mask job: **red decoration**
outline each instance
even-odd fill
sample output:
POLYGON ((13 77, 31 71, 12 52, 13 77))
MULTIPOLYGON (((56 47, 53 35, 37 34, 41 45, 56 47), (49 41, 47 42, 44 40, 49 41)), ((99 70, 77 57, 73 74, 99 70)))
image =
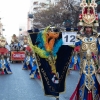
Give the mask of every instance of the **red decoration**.
POLYGON ((74 52, 79 52, 80 50, 80 46, 76 46, 74 49, 74 52))
POLYGON ((93 100, 92 96, 92 92, 90 91, 89 90, 87 100, 93 100))
POLYGON ((27 45, 26 50, 30 52, 32 51, 32 50, 29 45, 28 47, 27 45))
POLYGON ((0 48, 0 54, 4 55, 8 53, 8 50, 5 48, 0 48))
POLYGON ((4 75, 4 71, 2 71, 1 74, 4 75))
POLYGON ((95 17, 96 15, 96 20, 98 20, 98 15, 96 13, 95 17))
POLYGON ((40 75, 37 75, 37 78, 40 79, 40 75))
POLYGON ((79 100, 79 91, 78 93, 79 86, 79 82, 74 92, 70 98, 69 100, 79 100))
POLYGON ((77 70, 76 65, 75 63, 74 68, 74 70, 77 70))
POLYGON ((79 17, 79 19, 82 19, 82 14, 80 14, 79 17))

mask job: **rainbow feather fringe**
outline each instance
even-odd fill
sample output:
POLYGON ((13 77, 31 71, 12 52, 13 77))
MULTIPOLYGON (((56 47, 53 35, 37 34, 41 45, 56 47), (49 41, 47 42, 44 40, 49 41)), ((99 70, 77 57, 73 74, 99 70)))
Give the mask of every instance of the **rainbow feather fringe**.
POLYGON ((45 28, 45 30, 40 32, 37 37, 36 41, 38 44, 38 46, 34 45, 33 45, 30 43, 29 43, 33 51, 38 54, 41 58, 48 58, 51 53, 52 53, 53 56, 57 58, 56 52, 57 53, 62 44, 62 39, 55 41, 55 44, 53 48, 52 52, 50 52, 46 51, 45 45, 46 41, 46 36, 47 32, 50 27, 51 26, 49 26, 45 28))

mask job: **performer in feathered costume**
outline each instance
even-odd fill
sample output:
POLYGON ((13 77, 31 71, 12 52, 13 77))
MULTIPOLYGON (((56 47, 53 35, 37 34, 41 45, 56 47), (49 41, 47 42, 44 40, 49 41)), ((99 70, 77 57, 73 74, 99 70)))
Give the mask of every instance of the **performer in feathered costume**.
POLYGON ((10 66, 9 62, 7 58, 8 58, 8 53, 10 52, 6 49, 8 48, 5 48, 6 43, 6 39, 3 37, 1 37, 0 44, 0 58, 1 56, 0 61, 0 74, 11 74, 12 72, 10 68, 10 66))
MULTIPOLYGON (((98 25, 99 27, 98 21, 98 17, 96 13, 95 12, 95 8, 97 7, 97 3, 96 5, 95 0, 82 0, 82 3, 80 4, 82 8, 82 13, 79 17, 80 21, 78 25, 79 25, 84 27, 80 30, 81 34, 79 35, 77 35, 77 40, 75 44, 75 48, 74 50, 75 56, 81 60, 74 64, 78 64, 78 65, 80 68, 80 72, 81 76, 78 84, 74 92, 70 98, 70 100, 100 100, 100 83, 99 85, 100 79, 98 79, 98 74, 100 71, 100 39, 97 37, 99 36, 97 32, 93 29, 96 28, 98 25)), ((76 60, 78 60, 77 58, 76 60)))

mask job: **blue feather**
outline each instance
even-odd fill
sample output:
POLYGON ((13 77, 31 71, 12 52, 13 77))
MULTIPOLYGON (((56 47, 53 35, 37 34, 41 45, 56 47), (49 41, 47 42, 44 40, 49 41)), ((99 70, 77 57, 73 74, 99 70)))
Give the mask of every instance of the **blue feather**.
POLYGON ((54 46, 53 51, 53 55, 56 56, 56 54, 61 46, 63 42, 62 43, 62 39, 59 40, 58 39, 54 46))

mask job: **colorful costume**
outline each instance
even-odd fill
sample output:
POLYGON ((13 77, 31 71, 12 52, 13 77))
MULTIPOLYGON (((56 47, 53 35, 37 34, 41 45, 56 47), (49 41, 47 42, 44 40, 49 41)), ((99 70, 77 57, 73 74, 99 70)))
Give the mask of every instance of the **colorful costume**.
POLYGON ((100 70, 100 56, 99 58, 100 50, 100 39, 97 37, 99 36, 97 32, 93 29, 94 27, 98 26, 98 17, 95 13, 94 7, 98 6, 97 5, 95 2, 95 0, 82 0, 81 7, 83 7, 82 12, 83 13, 79 16, 80 20, 79 25, 82 25, 83 27, 83 29, 81 29, 81 34, 76 37, 77 39, 75 44, 75 48, 74 51, 75 55, 78 59, 76 60, 80 59, 81 60, 76 62, 78 63, 76 63, 80 68, 80 72, 81 76, 78 84, 75 90, 70 99, 71 100, 100 100, 100 86, 99 81, 97 75, 98 77, 98 70, 100 70), (84 30, 88 27, 92 29, 92 30, 91 34, 87 33, 85 33, 86 31, 84 30))
POLYGON ((31 70, 33 65, 33 61, 31 48, 29 46, 27 47, 26 48, 26 56, 24 62, 23 69, 27 70, 30 69, 31 70))
POLYGON ((25 47, 26 51, 26 56, 24 62, 23 69, 27 70, 30 69, 31 70, 30 74, 30 78, 36 78, 40 79, 39 73, 37 68, 36 59, 33 53, 32 52, 31 48, 27 45, 27 47, 25 47))
POLYGON ((75 52, 72 57, 71 62, 69 66, 69 69, 80 70, 80 67, 79 62, 80 64, 80 59, 79 55, 76 56, 75 52))
POLYGON ((30 78, 36 78, 40 79, 40 77, 37 66, 35 55, 33 53, 33 64, 30 74, 30 78))
POLYGON ((23 50, 27 49, 26 48, 29 44, 28 45, 28 40, 27 36, 24 36, 23 43, 24 41, 23 46, 23 50))
POLYGON ((10 65, 8 59, 8 55, 9 51, 5 48, 6 43, 6 39, 3 37, 2 36, 0 43, 0 74, 11 74, 12 72, 10 68, 10 65))
POLYGON ((13 51, 17 51, 21 50, 21 46, 22 47, 19 41, 18 40, 17 36, 14 34, 13 34, 10 46, 12 52, 13 51))

